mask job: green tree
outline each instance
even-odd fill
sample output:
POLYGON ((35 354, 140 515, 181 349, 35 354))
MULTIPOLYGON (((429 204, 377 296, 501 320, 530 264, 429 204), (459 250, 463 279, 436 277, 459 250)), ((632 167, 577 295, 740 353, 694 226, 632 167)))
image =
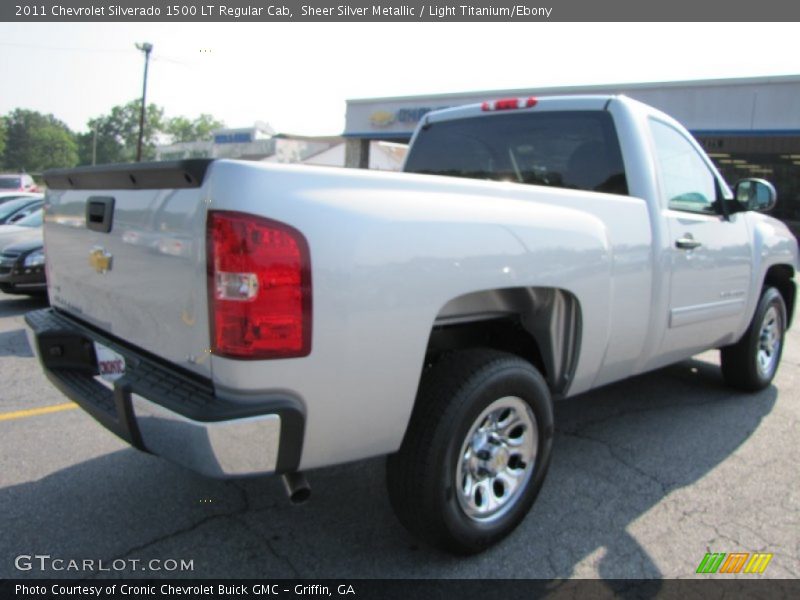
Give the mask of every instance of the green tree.
MULTIPOLYGON (((109 113, 90 119, 87 124, 88 131, 77 136, 80 164, 87 165, 135 161, 138 138, 141 101, 137 99, 122 105, 112 107, 109 113)), ((144 131, 142 160, 151 160, 155 158, 155 148, 160 136, 168 136, 172 142, 202 141, 210 139, 213 131, 221 128, 225 125, 207 113, 193 119, 182 116, 165 118, 163 109, 155 104, 148 104, 144 131)))
POLYGON ((37 173, 50 168, 62 168, 75 166, 78 162, 77 142, 74 135, 66 125, 51 114, 44 115, 38 112, 17 108, 5 117, 5 146, 3 154, 3 166, 7 169, 37 173))
MULTIPOLYGON (((94 152, 96 165, 117 162, 129 162, 135 160, 138 140, 141 100, 137 99, 122 105, 114 106, 109 113, 90 120, 87 124, 89 132, 79 135, 80 157, 81 164, 92 164, 92 157, 94 152)), ((148 104, 146 111, 142 155, 142 160, 152 160, 155 156, 155 148, 158 137, 164 130, 164 110, 155 104, 148 104)))
MULTIPOLYGON (((139 134, 139 124, 141 105, 141 100, 136 99, 123 106, 113 107, 110 115, 111 125, 116 130, 123 141, 126 151, 131 160, 135 160, 139 134)), ((164 109, 154 104, 148 104, 145 113, 145 124, 143 136, 142 160, 152 160, 155 156, 155 148, 158 135, 163 131, 163 121, 164 109)))
MULTIPOLYGON (((78 135, 78 146, 81 165, 102 164, 125 162, 132 159, 126 152, 124 143, 119 137, 116 128, 106 116, 91 119, 87 124, 89 131, 78 135)), ((135 158, 135 149, 133 156, 135 158)))
POLYGON ((213 132, 224 127, 224 123, 215 119, 212 115, 203 113, 193 121, 186 117, 180 116, 167 119, 165 126, 165 133, 169 135, 173 143, 184 142, 201 141, 210 140, 213 132))

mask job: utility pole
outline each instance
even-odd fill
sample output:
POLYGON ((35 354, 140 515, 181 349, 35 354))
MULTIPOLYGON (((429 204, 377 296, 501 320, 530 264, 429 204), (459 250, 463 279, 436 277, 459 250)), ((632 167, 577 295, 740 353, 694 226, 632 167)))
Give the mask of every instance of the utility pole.
POLYGON ((137 44, 136 48, 145 53, 145 58, 143 84, 142 97, 139 125, 139 132, 136 157, 136 162, 140 162, 142 157, 142 149, 144 129, 145 119, 147 82, 148 72, 148 66, 150 54, 153 48, 153 44, 147 43, 137 44))
POLYGON ((96 161, 97 139, 97 124, 95 123, 93 129, 93 133, 92 156, 92 166, 96 165, 96 161))

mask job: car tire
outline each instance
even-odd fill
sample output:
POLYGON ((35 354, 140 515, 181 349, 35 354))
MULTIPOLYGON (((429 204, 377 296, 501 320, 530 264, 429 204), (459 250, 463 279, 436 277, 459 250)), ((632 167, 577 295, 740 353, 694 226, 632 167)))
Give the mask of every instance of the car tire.
POLYGON ((460 554, 475 554, 496 543, 515 529, 528 512, 541 488, 549 465, 554 430, 551 394, 543 377, 530 363, 513 355, 491 350, 466 350, 447 354, 423 374, 414 410, 400 450, 387 458, 387 485, 391 504, 400 522, 416 536, 441 549, 460 554))
POLYGON ((740 390, 752 392, 761 390, 769 386, 777 371, 782 353, 787 319, 787 312, 783 298, 776 288, 768 287, 763 289, 759 302, 752 320, 747 330, 739 342, 721 349, 721 364, 723 377, 727 384, 740 390))

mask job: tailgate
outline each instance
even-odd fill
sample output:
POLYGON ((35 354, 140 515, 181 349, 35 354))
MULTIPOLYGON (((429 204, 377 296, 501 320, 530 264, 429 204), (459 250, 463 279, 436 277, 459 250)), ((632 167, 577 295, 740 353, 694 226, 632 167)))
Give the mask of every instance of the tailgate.
POLYGON ((51 305, 121 340, 200 374, 210 376, 205 230, 207 202, 203 182, 211 160, 190 160, 170 163, 149 163, 51 171, 44 175, 48 188, 46 203, 45 240, 48 285, 51 305))

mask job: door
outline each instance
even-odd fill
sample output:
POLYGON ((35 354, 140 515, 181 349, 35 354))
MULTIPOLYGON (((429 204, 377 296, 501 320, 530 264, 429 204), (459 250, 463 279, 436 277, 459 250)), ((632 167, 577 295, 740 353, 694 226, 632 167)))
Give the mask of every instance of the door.
POLYGON ((752 267, 751 246, 744 214, 725 215, 721 187, 716 175, 694 144, 682 132, 666 123, 652 119, 651 128, 661 187, 663 214, 667 224, 669 245, 666 256, 670 280, 667 324, 660 354, 677 359, 732 340, 727 339, 737 328, 745 308, 752 267))

